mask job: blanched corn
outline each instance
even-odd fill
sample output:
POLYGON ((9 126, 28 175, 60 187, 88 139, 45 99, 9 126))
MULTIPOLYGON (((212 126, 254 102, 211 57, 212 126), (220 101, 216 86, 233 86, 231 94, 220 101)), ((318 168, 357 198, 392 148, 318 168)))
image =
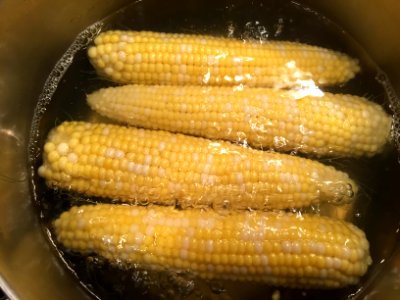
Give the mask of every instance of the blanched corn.
POLYGON ((368 242, 363 232, 350 223, 315 215, 299 215, 280 212, 233 212, 223 215, 217 213, 212 210, 177 210, 172 208, 152 206, 103 205, 74 207, 69 211, 62 214, 53 224, 58 241, 69 249, 86 254, 95 253, 113 262, 122 262, 130 266, 138 266, 155 270, 168 269, 179 271, 190 271, 206 279, 213 278, 246 281, 257 281, 280 286, 310 288, 336 288, 358 283, 359 279, 366 271, 371 261, 368 242))
POLYGON ((151 129, 159 129, 216 139, 222 139, 234 141, 243 141, 253 146, 285 151, 292 150, 319 155, 342 156, 371 156, 382 150, 389 137, 391 119, 380 106, 360 97, 348 95, 337 95, 314 90, 315 95, 304 94, 297 90, 288 91, 263 88, 254 88, 234 89, 230 87, 172 86, 159 86, 129 85, 119 87, 102 89, 89 95, 87 99, 90 106, 101 114, 119 121, 151 129))
POLYGON ((89 48, 88 53, 90 60, 99 73, 116 82, 123 83, 156 84, 181 84, 234 85, 243 84, 260 87, 279 87, 302 86, 311 84, 323 85, 343 83, 355 76, 359 69, 358 62, 341 53, 318 47, 298 43, 278 41, 255 42, 201 35, 175 34, 140 31, 109 31, 101 33, 95 40, 93 46, 89 48))
POLYGON ((80 122, 65 122, 51 132, 44 147, 44 163, 39 169, 39 174, 44 177, 49 185, 97 196, 108 197, 130 202, 140 201, 170 205, 178 204, 183 207, 201 206, 228 207, 243 209, 252 208, 258 209, 299 207, 321 202, 346 203, 352 200, 357 191, 357 185, 344 173, 314 161, 289 155, 254 150, 225 142, 214 141, 167 132, 146 130, 106 124, 95 124, 80 122))

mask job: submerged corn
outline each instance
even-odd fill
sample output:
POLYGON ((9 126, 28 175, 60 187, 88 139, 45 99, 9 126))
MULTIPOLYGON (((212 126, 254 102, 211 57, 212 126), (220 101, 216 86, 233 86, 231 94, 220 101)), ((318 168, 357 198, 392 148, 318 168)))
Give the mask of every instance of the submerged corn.
POLYGON ((99 73, 114 81, 121 83, 160 84, 181 84, 234 85, 243 84, 260 87, 279 87, 302 86, 311 84, 326 85, 342 83, 354 77, 359 70, 357 61, 341 53, 319 47, 292 42, 276 41, 255 42, 201 35, 177 34, 137 31, 108 31, 100 34, 94 41, 94 46, 89 48, 88 53, 90 60, 99 73))
POLYGON ((289 155, 255 150, 225 142, 215 141, 166 132, 146 130, 106 124, 95 124, 80 122, 64 122, 50 133, 44 148, 44 163, 39 169, 39 174, 44 177, 49 185, 97 196, 107 197, 130 202, 147 202, 171 205, 177 204, 183 207, 200 206, 229 207, 242 209, 253 208, 257 209, 299 207, 321 202, 346 203, 352 200, 357 190, 356 184, 344 173, 314 161, 289 155))
POLYGON ((148 207, 99 204, 101 205, 75 207, 61 215, 54 223, 54 227, 57 239, 65 247, 84 254, 97 254, 113 262, 124 263, 128 266, 142 267, 158 270, 190 271, 203 278, 262 282, 275 285, 306 288, 336 288, 358 283, 359 279, 366 271, 371 261, 369 254, 369 245, 363 232, 353 225, 343 221, 315 215, 299 215, 280 212, 233 212, 223 215, 210 210, 177 210, 172 208, 152 206, 148 207))
POLYGON ((244 142, 253 146, 285 151, 292 150, 319 155, 342 156, 371 156, 381 151, 389 138, 391 119, 380 106, 360 97, 348 95, 337 95, 320 91, 279 90, 264 88, 255 88, 233 89, 229 87, 173 86, 159 86, 130 85, 118 87, 102 89, 88 95, 87 101, 92 108, 104 116, 133 125, 153 129, 159 129, 216 139, 244 142))

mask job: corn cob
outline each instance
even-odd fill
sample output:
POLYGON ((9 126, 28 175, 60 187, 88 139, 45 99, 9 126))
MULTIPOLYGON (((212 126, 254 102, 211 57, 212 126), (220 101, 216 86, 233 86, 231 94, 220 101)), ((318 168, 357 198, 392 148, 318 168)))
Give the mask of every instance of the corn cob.
POLYGON ((88 55, 92 63, 99 73, 116 82, 123 83, 156 84, 181 84, 234 85, 243 84, 260 87, 280 87, 301 86, 313 84, 323 85, 343 83, 355 76, 359 69, 358 62, 341 53, 318 47, 298 43, 279 41, 255 42, 201 35, 175 34, 151 32, 123 31, 108 31, 100 34, 95 40, 94 45, 88 49, 88 55))
POLYGON ((243 141, 252 146, 286 151, 291 150, 319 155, 342 156, 371 156, 382 150, 389 137, 391 119, 379 105, 357 96, 323 93, 317 96, 301 95, 299 91, 293 91, 257 88, 233 89, 229 87, 173 86, 156 86, 131 85, 119 87, 102 89, 89 95, 87 101, 92 108, 104 116, 133 125, 153 129, 159 129, 216 139, 223 139, 233 141, 243 141))
POLYGON ((65 247, 84 254, 95 253, 113 262, 121 262, 129 266, 138 266, 159 270, 164 268, 179 271, 189 270, 201 277, 245 281, 257 281, 280 286, 310 288, 336 288, 357 283, 359 279, 366 271, 371 261, 368 242, 363 232, 352 224, 343 221, 315 215, 299 215, 280 212, 233 212, 223 215, 211 210, 178 210, 168 207, 152 206, 148 207, 120 205, 99 204, 94 205, 75 207, 64 213, 53 223, 57 239, 65 247))
POLYGON ((344 173, 315 161, 288 155, 255 150, 224 142, 219 142, 167 132, 146 130, 105 124, 95 124, 80 122, 65 122, 51 132, 44 148, 44 163, 39 169, 39 174, 44 177, 49 185, 84 193, 90 195, 114 198, 129 202, 141 201, 169 205, 178 204, 183 207, 197 207, 208 206, 244 209, 251 208, 258 209, 299 207, 321 202, 346 203, 352 200, 357 190, 356 184, 344 173))

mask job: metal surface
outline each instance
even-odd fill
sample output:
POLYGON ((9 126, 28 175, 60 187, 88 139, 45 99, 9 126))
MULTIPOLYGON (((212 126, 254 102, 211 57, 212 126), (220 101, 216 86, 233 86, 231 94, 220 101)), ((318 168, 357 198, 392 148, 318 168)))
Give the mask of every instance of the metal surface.
MULTIPOLYGON (((0 285, 12 299, 34 300, 39 299, 89 299, 88 295, 78 286, 69 272, 63 268, 48 243, 44 233, 40 227, 30 198, 27 165, 27 141, 35 103, 48 74, 56 62, 80 30, 125 4, 127 0, 102 1, 88 0, 71 1, 19 0, 1 0, 0 5, 0 140, 2 159, 0 166, 0 285)), ((373 58, 389 75, 397 90, 400 91, 400 4, 398 0, 336 0, 314 1, 309 0, 310 5, 316 7, 345 28, 352 36, 356 38, 373 58)), ((400 298, 399 285, 399 273, 400 259, 394 259, 387 265, 384 273, 377 283, 368 293, 367 299, 396 299, 400 298)), ((394 222, 398 222, 399 211, 388 211, 385 216, 394 222)), ((389 239, 381 246, 390 248, 395 241, 389 239)), ((180 1, 172 1, 170 5, 175 5, 180 1)), ((181 2, 191 6, 193 2, 181 2)), ((150 1, 154 6, 158 1, 150 1)), ((201 0, 192 5, 200 5, 201 0)))

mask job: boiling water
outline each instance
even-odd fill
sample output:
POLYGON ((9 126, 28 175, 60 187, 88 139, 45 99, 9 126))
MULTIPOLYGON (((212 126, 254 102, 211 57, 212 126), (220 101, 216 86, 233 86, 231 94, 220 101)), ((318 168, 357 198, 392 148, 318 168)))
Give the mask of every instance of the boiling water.
MULTIPOLYGON (((89 62, 86 53, 87 46, 101 30, 114 29, 127 29, 190 33, 200 33, 245 39, 268 40, 292 40, 317 45, 344 52, 360 59, 363 72, 354 79, 344 85, 324 90, 365 96, 388 109, 394 95, 387 92, 390 87, 384 76, 358 45, 336 25, 317 13, 294 2, 274 0, 267 4, 256 1, 241 5, 214 3, 210 5, 184 5, 180 6, 164 4, 155 9, 144 2, 137 2, 94 24, 82 32, 51 73, 37 106, 33 124, 30 150, 32 166, 32 190, 44 228, 53 242, 50 224, 61 212, 73 205, 99 201, 95 198, 91 198, 64 191, 48 189, 36 171, 41 162, 41 150, 48 132, 57 125, 66 120, 103 121, 102 117, 91 111, 86 103, 85 96, 90 92, 113 84, 97 76, 89 62)), ((358 286, 326 292, 309 290, 278 289, 260 284, 201 280, 188 273, 182 274, 171 272, 154 272, 138 269, 127 270, 122 267, 112 265, 95 256, 84 257, 60 248, 55 244, 56 251, 82 284, 97 297, 104 299, 138 299, 142 298, 159 299, 265 299, 278 296, 282 299, 312 299, 316 298, 337 299, 363 295, 384 266, 381 262, 390 257, 394 244, 397 225, 389 218, 384 217, 387 211, 400 211, 392 197, 396 187, 394 180, 399 174, 394 151, 389 150, 371 159, 349 159, 337 158, 320 160, 349 173, 361 186, 360 196, 354 204, 343 207, 324 206, 309 208, 314 212, 333 216, 351 221, 364 230, 371 244, 371 253, 374 263, 358 286), (387 235, 381 235, 382 229, 387 235)))

